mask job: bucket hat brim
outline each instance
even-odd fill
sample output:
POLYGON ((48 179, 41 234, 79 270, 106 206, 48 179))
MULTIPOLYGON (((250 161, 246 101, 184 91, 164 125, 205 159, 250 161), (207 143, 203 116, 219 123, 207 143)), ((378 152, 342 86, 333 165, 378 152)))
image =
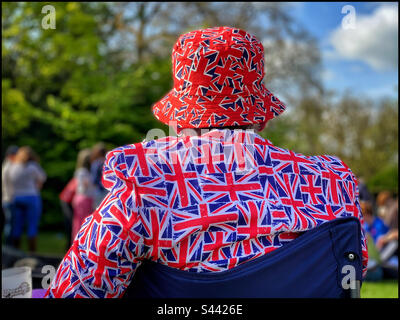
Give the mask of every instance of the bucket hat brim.
POLYGON ((235 95, 193 95, 181 94, 174 89, 170 91, 161 99, 153 105, 152 109, 153 113, 157 119, 167 125, 170 125, 179 129, 188 128, 222 127, 227 126, 240 126, 266 122, 282 113, 286 107, 282 102, 263 85, 261 90, 256 94, 251 94, 247 96, 235 95))

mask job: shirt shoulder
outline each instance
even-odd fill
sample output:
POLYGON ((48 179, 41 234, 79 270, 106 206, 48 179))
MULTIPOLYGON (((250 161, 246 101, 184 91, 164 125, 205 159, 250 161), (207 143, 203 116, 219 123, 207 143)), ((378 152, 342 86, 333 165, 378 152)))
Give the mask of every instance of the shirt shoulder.
POLYGON ((176 137, 166 137, 160 139, 125 145, 114 149, 107 153, 103 169, 103 175, 109 176, 110 175, 123 180, 134 180, 134 177, 143 176, 149 176, 154 174, 149 165, 149 163, 158 161, 158 155, 176 145, 180 140, 176 137))
POLYGON ((37 163, 33 161, 29 162, 28 163, 26 166, 26 170, 28 170, 41 179, 45 179, 46 178, 46 174, 42 167, 37 163))

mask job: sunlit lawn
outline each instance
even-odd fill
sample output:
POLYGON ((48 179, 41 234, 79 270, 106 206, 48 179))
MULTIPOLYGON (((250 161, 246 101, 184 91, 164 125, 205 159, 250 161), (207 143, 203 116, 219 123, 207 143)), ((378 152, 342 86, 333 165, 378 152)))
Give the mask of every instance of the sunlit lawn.
MULTIPOLYGON (((40 232, 37 239, 37 253, 45 255, 57 255, 62 256, 66 253, 67 247, 67 240, 64 234, 60 232, 61 233, 49 232, 40 232)), ((21 242, 21 249, 27 253, 28 248, 27 239, 24 235, 21 242)))
POLYGON ((373 282, 369 282, 365 281, 362 286, 361 291, 361 298, 398 298, 398 280, 385 280, 383 281, 373 282))

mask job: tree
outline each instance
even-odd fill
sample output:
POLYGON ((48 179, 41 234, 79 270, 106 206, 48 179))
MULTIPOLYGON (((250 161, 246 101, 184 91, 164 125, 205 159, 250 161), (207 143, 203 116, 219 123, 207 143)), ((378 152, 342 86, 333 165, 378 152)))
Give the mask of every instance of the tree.
POLYGON ((130 62, 141 61, 152 56, 169 57, 173 45, 179 35, 185 32, 201 28, 229 25, 244 29, 257 36, 264 44, 266 55, 266 81, 271 88, 281 90, 286 99, 311 92, 321 93, 323 90, 319 76, 321 67, 320 60, 320 52, 315 41, 290 14, 290 4, 249 2, 199 2, 147 3, 142 2, 138 3, 120 3, 112 8, 116 15, 116 22, 118 33, 118 39, 124 39, 115 43, 116 47, 136 54, 125 54, 130 62))
POLYGON ((368 99, 353 96, 347 93, 342 96, 336 96, 334 101, 326 96, 312 96, 301 98, 288 115, 283 114, 269 123, 263 135, 276 144, 306 155, 335 155, 342 159, 358 177, 364 178, 371 192, 376 193, 386 189, 398 194, 398 101, 385 99, 377 101, 372 101, 368 99))

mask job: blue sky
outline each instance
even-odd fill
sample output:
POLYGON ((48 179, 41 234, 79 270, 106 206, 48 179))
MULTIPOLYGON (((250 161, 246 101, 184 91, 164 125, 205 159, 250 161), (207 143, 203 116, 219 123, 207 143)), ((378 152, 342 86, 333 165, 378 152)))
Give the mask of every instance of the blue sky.
POLYGON ((376 99, 384 96, 397 97, 398 79, 398 44, 397 40, 398 26, 397 3, 367 2, 295 2, 288 5, 289 14, 296 19, 317 39, 322 54, 323 72, 322 77, 326 88, 341 92, 350 91, 356 94, 376 99), (352 29, 342 25, 342 20, 351 18, 355 19, 344 21, 351 24, 352 29), (342 8, 347 5, 353 6, 342 14, 342 8))

